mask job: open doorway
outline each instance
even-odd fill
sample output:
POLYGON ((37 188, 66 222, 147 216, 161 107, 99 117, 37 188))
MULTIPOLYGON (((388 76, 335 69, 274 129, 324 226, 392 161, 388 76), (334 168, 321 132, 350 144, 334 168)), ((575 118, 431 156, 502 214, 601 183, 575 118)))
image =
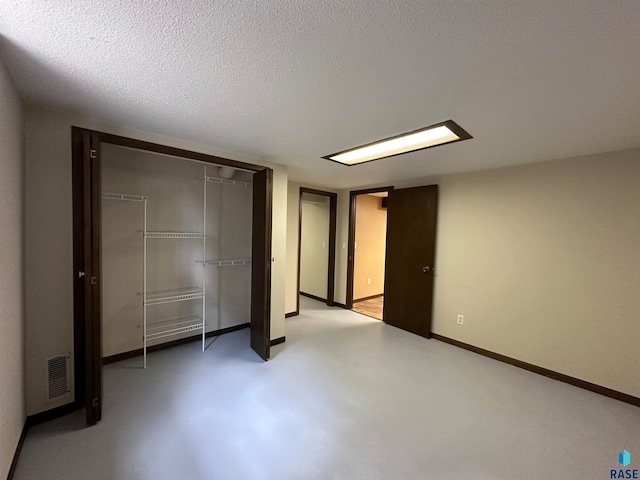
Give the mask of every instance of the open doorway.
POLYGON ((379 320, 383 320, 385 268, 387 227, 387 214, 386 210, 389 191, 394 187, 384 187, 375 189, 352 191, 350 197, 350 210, 348 256, 347 287, 347 308, 379 320))
POLYGON ((336 229, 337 197, 336 193, 300 187, 299 214, 298 281, 297 311, 299 311, 300 295, 324 302, 330 306, 334 305, 335 249, 336 229))

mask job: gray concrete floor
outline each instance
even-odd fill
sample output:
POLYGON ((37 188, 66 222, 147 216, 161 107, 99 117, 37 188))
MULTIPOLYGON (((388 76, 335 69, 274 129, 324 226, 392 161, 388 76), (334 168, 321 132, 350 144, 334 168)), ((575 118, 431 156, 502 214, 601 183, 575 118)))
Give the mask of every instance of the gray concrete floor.
POLYGON ((263 364, 248 346, 248 329, 220 337, 202 354, 198 342, 151 354, 145 371, 139 358, 104 367, 104 420, 93 428, 84 428, 82 411, 30 429, 14 477, 18 479, 537 479, 605 479, 617 465, 617 453, 625 448, 632 454, 632 469, 640 457, 640 409, 432 340, 423 339, 359 314, 301 298, 301 315, 287 320, 286 343, 272 349, 273 359, 263 364))

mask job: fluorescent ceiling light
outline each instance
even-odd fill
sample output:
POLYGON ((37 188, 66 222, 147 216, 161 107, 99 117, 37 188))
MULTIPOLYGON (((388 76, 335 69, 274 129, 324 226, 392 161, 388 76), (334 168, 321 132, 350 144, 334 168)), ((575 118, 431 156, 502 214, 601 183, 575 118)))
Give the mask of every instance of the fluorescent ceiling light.
POLYGON ((444 122, 358 147, 326 156, 322 158, 338 162, 349 166, 370 161, 433 147, 444 144, 473 138, 453 121, 449 120, 444 122))

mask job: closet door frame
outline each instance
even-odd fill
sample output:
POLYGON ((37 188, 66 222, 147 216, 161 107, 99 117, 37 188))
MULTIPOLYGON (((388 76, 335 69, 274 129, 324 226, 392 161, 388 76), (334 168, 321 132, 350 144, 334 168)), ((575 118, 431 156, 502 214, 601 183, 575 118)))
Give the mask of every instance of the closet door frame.
MULTIPOLYGON (((87 425, 94 425, 101 417, 102 395, 101 311, 99 294, 91 295, 87 287, 92 285, 91 290, 99 292, 102 284, 101 271, 101 247, 100 242, 101 222, 99 204, 101 189, 99 172, 100 160, 100 143, 106 143, 192 160, 256 172, 266 171, 266 208, 262 211, 266 218, 260 224, 263 231, 252 233, 252 247, 269 253, 270 259, 272 232, 272 197, 273 170, 267 167, 111 134, 73 126, 71 134, 72 148, 73 225, 74 327, 74 407, 87 409, 87 425), (92 175, 87 171, 87 155, 94 160, 96 174, 92 175)), ((271 275, 265 275, 259 290, 252 288, 251 295, 252 305, 260 305, 264 315, 252 316, 251 335, 270 335, 270 321, 271 275), (259 332, 252 331, 259 328, 259 332)))

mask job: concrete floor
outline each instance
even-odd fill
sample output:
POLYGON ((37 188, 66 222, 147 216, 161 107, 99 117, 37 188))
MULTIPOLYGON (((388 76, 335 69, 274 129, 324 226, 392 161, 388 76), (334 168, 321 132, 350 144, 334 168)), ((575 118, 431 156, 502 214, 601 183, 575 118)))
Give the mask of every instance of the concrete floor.
POLYGON ((82 429, 83 413, 79 412, 30 429, 17 468, 16 479, 387 479, 610 479, 610 470, 617 468, 617 453, 626 448, 631 454, 631 468, 637 468, 640 451, 640 409, 432 340, 426 340, 356 313, 301 298, 301 315, 287 320, 286 343, 272 349, 273 360, 263 364, 248 346, 248 329, 219 337, 204 354, 198 342, 151 354, 147 370, 140 369, 141 358, 108 365, 104 370, 104 420, 96 427, 82 429))

